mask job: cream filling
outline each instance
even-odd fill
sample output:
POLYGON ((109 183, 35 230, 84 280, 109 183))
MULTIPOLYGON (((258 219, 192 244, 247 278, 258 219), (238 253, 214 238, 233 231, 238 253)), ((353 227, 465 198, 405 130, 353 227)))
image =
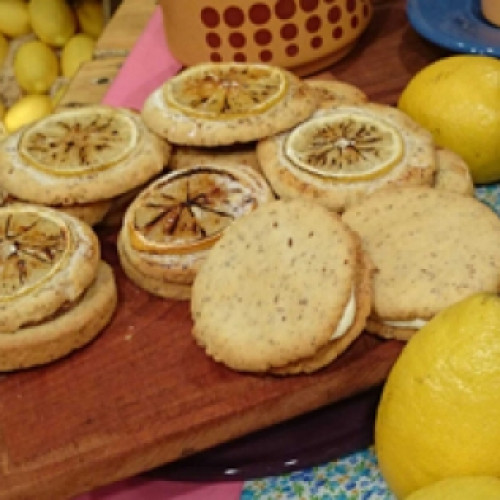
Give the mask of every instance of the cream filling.
POLYGON ((426 325, 429 320, 422 319, 417 318, 412 320, 406 320, 382 321, 386 325, 396 327, 414 329, 419 329, 426 325))
POLYGON ((344 309, 343 314, 330 340, 334 340, 343 336, 351 326, 354 320, 356 312, 356 299, 354 291, 354 287, 351 291, 350 298, 344 309))

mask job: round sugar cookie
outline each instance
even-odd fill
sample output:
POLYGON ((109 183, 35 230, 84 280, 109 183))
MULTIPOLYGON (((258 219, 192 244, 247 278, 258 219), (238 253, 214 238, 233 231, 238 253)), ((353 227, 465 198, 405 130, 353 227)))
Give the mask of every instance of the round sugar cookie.
POLYGON ((143 184, 162 171, 169 156, 166 151, 171 149, 169 145, 154 134, 145 126, 139 114, 122 108, 115 108, 102 105, 90 105, 79 108, 58 111, 11 134, 0 145, 0 185, 14 196, 28 202, 49 205, 70 205, 91 203, 110 199, 143 184))
POLYGON ((394 107, 372 103, 338 106, 328 109, 319 109, 308 119, 291 130, 259 141, 257 145, 257 155, 263 174, 279 197, 286 199, 301 197, 312 199, 335 211, 341 211, 364 198, 368 194, 387 185, 432 185, 436 168, 435 150, 431 134, 394 107))
POLYGON ((220 165, 220 164, 237 166, 238 165, 246 165, 251 167, 260 172, 260 166, 257 159, 256 152, 256 145, 253 141, 252 143, 241 144, 226 146, 206 148, 185 146, 178 146, 174 147, 168 163, 168 167, 174 170, 186 167, 206 165, 220 165))
POLYGON ((437 168, 434 183, 434 188, 452 192, 469 196, 474 196, 474 185, 468 165, 458 154, 446 148, 437 147, 436 150, 437 168))
POLYGON ((193 335, 209 356, 235 370, 253 372, 272 372, 280 375, 315 371, 332 361, 361 333, 370 308, 369 264, 362 258, 357 238, 336 214, 313 202, 302 200, 283 201, 279 200, 263 205, 233 223, 214 246, 199 270, 193 285, 191 304, 193 323, 193 335))
POLYGON ((309 116, 316 108, 316 97, 300 79, 290 72, 282 68, 261 64, 239 63, 207 63, 191 66, 167 81, 151 93, 145 101, 142 111, 142 115, 147 125, 157 134, 173 144, 196 146, 219 146, 250 142, 289 129, 309 116))
MULTIPOLYGON (((97 224, 102 221, 108 212, 111 206, 111 201, 107 200, 84 204, 61 206, 54 206, 48 207, 63 211, 83 221, 92 226, 97 224)), ((0 207, 15 203, 24 203, 23 200, 18 199, 0 187, 0 207)))
POLYGON ((0 371, 10 371, 45 364, 60 358, 83 346, 96 337, 109 322, 115 310, 117 302, 117 292, 113 272, 110 266, 104 262, 100 261, 95 278, 80 298, 75 301, 70 307, 66 306, 44 321, 34 324, 22 326, 14 332, 0 332, 0 371))
POLYGON ((36 324, 56 312, 66 304, 77 300, 94 279, 100 259, 100 246, 96 235, 88 225, 78 219, 60 211, 40 206, 25 204, 13 204, 0 208, 0 270, 2 277, 0 284, 0 334, 14 332, 24 325, 36 324))
POLYGON ((371 259, 375 267, 372 310, 366 327, 369 331, 391 338, 407 339, 437 313, 448 306, 476 292, 499 292, 500 285, 500 218, 488 207, 473 197, 426 187, 397 187, 379 191, 344 213, 341 219, 360 235, 365 252, 371 259))
POLYGON ((317 96, 318 104, 318 108, 329 108, 340 105, 357 104, 362 104, 368 102, 368 97, 361 89, 351 84, 339 80, 311 79, 306 79, 305 82, 317 96))
POLYGON ((274 195, 261 175, 251 167, 245 165, 231 166, 223 164, 194 166, 172 171, 154 181, 138 194, 126 211, 118 239, 118 249, 123 269, 130 279, 145 290, 160 296, 181 299, 189 298, 191 284, 201 263, 214 243, 234 220, 253 210, 258 206, 274 199, 274 195))

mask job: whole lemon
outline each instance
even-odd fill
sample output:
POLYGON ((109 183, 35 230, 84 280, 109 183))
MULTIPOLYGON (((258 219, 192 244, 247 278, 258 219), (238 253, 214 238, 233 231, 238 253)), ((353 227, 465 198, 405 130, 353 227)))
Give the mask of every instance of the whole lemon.
POLYGON ((469 166, 475 184, 494 182, 500 180, 500 75, 500 60, 492 57, 476 55, 454 55, 437 61, 425 67, 413 76, 401 94, 398 103, 398 107, 431 132, 437 144, 452 150, 461 156, 469 166))
POLYGON ((30 0, 28 6, 32 26, 33 30, 40 40, 54 47, 62 47, 76 31, 76 20, 74 12, 65 0, 30 0))
POLYGON ((81 64, 92 59, 94 47, 96 42, 94 38, 84 33, 78 33, 69 39, 63 48, 61 54, 61 63, 62 75, 67 78, 71 78, 77 71, 81 64))
POLYGON ((103 4, 101 0, 77 0, 75 4, 75 10, 81 31, 94 38, 97 39, 103 30, 105 22, 103 4))
POLYGON ((17 101, 7 110, 4 118, 4 122, 7 132, 11 133, 23 126, 33 122, 50 114, 53 108, 51 98, 47 95, 38 95, 35 94, 23 96, 17 101))
POLYGON ((27 3, 23 0, 0 0, 0 32, 9 37, 17 37, 29 33, 31 30, 30 18, 29 16, 27 3))
POLYGON ((47 92, 59 74, 59 61, 53 50, 47 45, 39 40, 32 40, 21 45, 15 54, 13 66, 15 78, 22 89, 28 93, 42 94, 47 92))
POLYGON ((465 476, 461 477, 452 477, 441 480, 424 487, 407 496, 404 500, 496 500, 500 499, 500 478, 487 476, 465 476))
POLYGON ((410 339, 392 368, 383 389, 376 416, 374 442, 380 469, 391 490, 400 498, 428 484, 450 476, 477 475, 500 476, 500 298, 494 294, 481 293, 472 295, 440 312, 410 339))

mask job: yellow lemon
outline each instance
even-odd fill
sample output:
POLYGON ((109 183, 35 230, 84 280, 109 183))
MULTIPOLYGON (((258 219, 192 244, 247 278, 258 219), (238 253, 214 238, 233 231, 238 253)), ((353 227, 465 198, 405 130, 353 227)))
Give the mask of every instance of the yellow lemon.
POLYGON ((475 183, 490 183, 500 180, 500 103, 500 61, 492 57, 476 55, 457 55, 441 59, 425 67, 410 80, 399 98, 398 106, 415 120, 430 131, 438 145, 449 148, 459 154, 468 164, 475 183))
POLYGON ((0 0, 0 32, 9 37, 17 37, 29 33, 31 29, 30 19, 28 11, 28 7, 26 2, 22 0, 0 0))
POLYGON ((471 296, 445 309, 412 337, 393 366, 383 390, 375 421, 375 448, 381 471, 391 490, 400 498, 435 481, 453 476, 476 475, 500 476, 500 298, 494 294, 480 293, 471 296))
POLYGON ((4 118, 5 127, 9 133, 13 132, 23 126, 33 122, 45 116, 49 115, 52 111, 52 101, 48 95, 26 95, 14 103, 7 111, 4 118))
POLYGON ((75 5, 75 10, 81 31, 94 38, 97 39, 101 33, 104 27, 105 21, 104 17, 103 4, 101 0, 78 0, 75 5))
POLYGON ((30 0, 28 6, 32 27, 36 35, 44 42, 55 47, 62 47, 76 31, 76 19, 73 11, 66 0, 30 0))
POLYGON ((60 81, 56 81, 52 87, 50 97, 51 95, 52 104, 54 109, 59 105, 62 99, 66 93, 69 87, 69 83, 66 80, 62 79, 60 81))
POLYGON ((38 40, 32 40, 21 45, 15 54, 13 67, 16 80, 22 89, 28 93, 41 94, 47 92, 59 74, 59 61, 53 50, 46 44, 38 40))
POLYGON ((63 48, 61 54, 61 65, 62 75, 67 78, 71 78, 77 71, 81 64, 92 59, 95 43, 95 39, 84 33, 78 33, 69 39, 63 48))
POLYGON ((485 476, 465 476, 463 477, 452 477, 441 480, 431 484, 416 491, 405 498, 405 500, 496 500, 500 499, 500 478, 485 476))
POLYGON ((9 50, 9 43, 6 38, 6 37, 0 33, 0 68, 1 68, 5 60, 9 50))

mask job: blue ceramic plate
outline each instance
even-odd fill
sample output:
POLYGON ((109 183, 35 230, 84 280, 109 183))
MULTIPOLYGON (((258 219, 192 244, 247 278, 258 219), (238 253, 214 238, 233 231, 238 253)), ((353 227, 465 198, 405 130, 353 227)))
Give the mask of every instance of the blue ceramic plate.
POLYGON ((409 22, 418 33, 430 41, 444 48, 457 52, 500 56, 500 28, 494 26, 484 19, 480 9, 480 0, 407 0, 407 13, 409 22))

